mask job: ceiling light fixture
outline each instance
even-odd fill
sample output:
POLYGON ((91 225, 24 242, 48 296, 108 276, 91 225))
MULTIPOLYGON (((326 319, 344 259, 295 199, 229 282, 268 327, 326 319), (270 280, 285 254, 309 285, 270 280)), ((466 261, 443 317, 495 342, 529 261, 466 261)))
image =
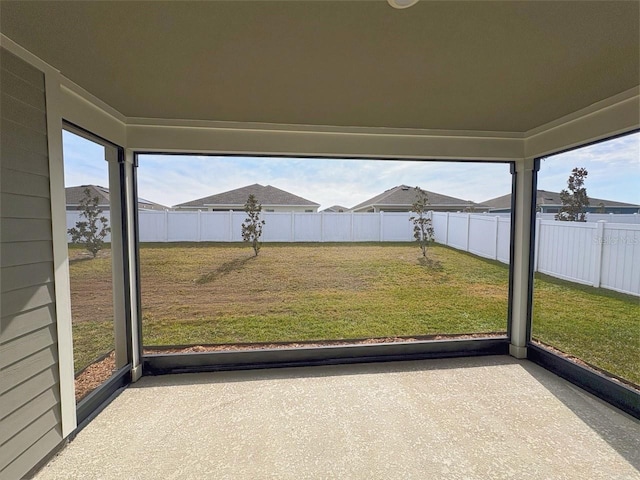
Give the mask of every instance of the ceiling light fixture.
POLYGON ((388 4, 392 7, 396 9, 403 9, 408 8, 414 5, 419 1, 417 0, 387 0, 388 4))

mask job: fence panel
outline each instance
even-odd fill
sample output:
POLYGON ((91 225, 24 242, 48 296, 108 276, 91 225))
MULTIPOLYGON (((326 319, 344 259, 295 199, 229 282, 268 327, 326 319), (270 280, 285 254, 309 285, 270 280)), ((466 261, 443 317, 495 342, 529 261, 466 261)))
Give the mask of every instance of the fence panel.
POLYGON ((228 212, 201 212, 200 217, 201 222, 200 229, 200 240, 205 241, 224 242, 228 241, 232 238, 231 231, 232 215, 228 212))
POLYGON ((450 213, 449 216, 449 228, 447 245, 463 250, 467 251, 468 230, 469 214, 450 213))
POLYGON ((498 223, 497 256, 497 260, 503 263, 510 264, 511 237, 511 219, 508 217, 500 217, 498 223))
POLYGON ((563 279, 579 283, 592 285, 595 280, 593 273, 595 264, 595 245, 593 240, 596 229, 595 223, 565 222, 543 220, 538 222, 540 231, 536 232, 539 236, 537 258, 537 271, 563 279))
POLYGON ((443 244, 447 244, 447 236, 448 228, 449 214, 445 212, 432 212, 432 224, 434 231, 434 241, 443 244))
POLYGON ((263 214, 262 217, 265 221, 262 240, 266 242, 290 242, 292 238, 292 214, 287 212, 269 212, 263 214))
POLYGON ((322 221, 321 223, 322 218, 321 214, 313 213, 294 213, 292 215, 294 223, 294 237, 293 241, 300 242, 323 242, 322 221))
POLYGON ((379 214, 382 232, 380 241, 404 242, 413 240, 413 224, 409 219, 411 215, 410 212, 383 212, 379 214))
POLYGON ((324 234, 323 239, 326 242, 348 242, 352 240, 352 214, 346 213, 331 213, 325 212, 321 214, 324 234))
POLYGON ((601 265, 600 286, 609 289, 625 293, 640 295, 640 229, 637 225, 604 224, 602 236, 594 237, 594 242, 602 248, 602 258, 601 265))
POLYGON ((471 215, 469 218, 469 231, 468 235, 469 241, 468 251, 475 254, 486 258, 497 259, 497 244, 498 222, 496 217, 488 217, 477 215, 471 215))
POLYGON ((159 211, 139 211, 139 236, 141 242, 162 242, 166 241, 166 217, 169 212, 159 211))
POLYGON ((353 241, 362 242, 379 241, 381 237, 380 230, 380 218, 379 214, 365 213, 353 213, 353 241))

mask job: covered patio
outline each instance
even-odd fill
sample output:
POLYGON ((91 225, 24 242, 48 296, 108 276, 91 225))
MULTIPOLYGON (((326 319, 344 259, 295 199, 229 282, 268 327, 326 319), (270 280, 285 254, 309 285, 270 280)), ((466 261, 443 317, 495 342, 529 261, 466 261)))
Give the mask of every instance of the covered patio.
POLYGON ((386 1, 242 2, 1 2, 0 9, 2 220, 2 307, 0 327, 0 479, 40 478, 640 478, 640 396, 635 388, 531 342, 536 172, 543 157, 633 132, 640 128, 640 3, 623 1, 421 2, 406 9, 393 9, 386 1), (137 156, 147 153, 510 163, 513 189, 506 336, 270 350, 151 355, 143 351, 137 211, 137 156), (64 188, 63 129, 103 145, 109 173, 116 371, 110 379, 79 403, 74 398, 74 360, 64 188))
POLYGON ((176 375, 143 378, 120 395, 70 443, 36 478, 42 480, 77 478, 354 478, 451 479, 548 478, 583 479, 640 478, 640 427, 637 421, 529 361, 503 356, 485 357, 176 375))

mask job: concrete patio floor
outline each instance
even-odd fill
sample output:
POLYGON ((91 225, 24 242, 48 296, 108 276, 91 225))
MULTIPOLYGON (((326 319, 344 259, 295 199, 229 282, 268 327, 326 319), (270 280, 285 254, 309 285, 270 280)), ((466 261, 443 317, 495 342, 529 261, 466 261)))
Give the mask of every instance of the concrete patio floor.
POLYGON ((145 377, 123 392, 35 477, 39 480, 58 479, 203 479, 229 478, 248 479, 270 478, 287 479, 313 478, 368 479, 640 479, 640 423, 545 370, 529 362, 501 356, 368 364, 145 377))

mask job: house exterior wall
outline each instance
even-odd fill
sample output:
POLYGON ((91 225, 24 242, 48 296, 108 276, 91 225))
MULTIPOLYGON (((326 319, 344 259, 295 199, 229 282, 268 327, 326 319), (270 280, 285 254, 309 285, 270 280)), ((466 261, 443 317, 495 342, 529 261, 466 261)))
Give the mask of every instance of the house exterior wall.
POLYGON ((44 74, 6 50, 0 48, 1 87, 2 106, 1 112, 2 132, 0 136, 1 200, 0 210, 2 255, 1 260, 0 365, 0 480, 21 478, 62 441, 62 436, 54 274, 46 107, 44 74))

